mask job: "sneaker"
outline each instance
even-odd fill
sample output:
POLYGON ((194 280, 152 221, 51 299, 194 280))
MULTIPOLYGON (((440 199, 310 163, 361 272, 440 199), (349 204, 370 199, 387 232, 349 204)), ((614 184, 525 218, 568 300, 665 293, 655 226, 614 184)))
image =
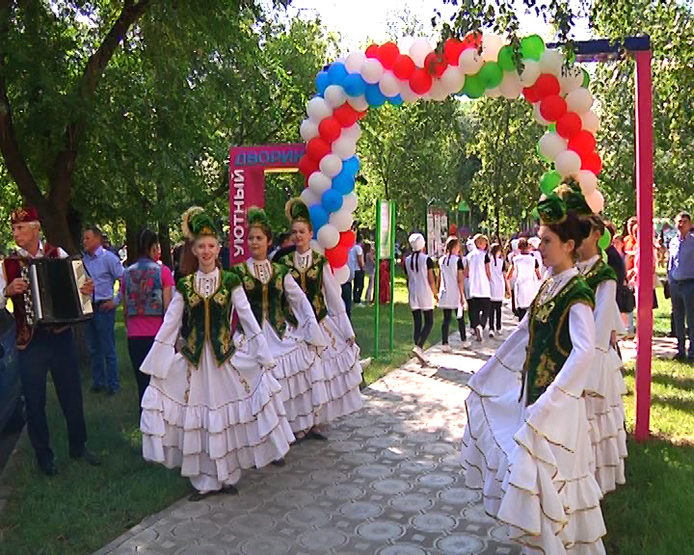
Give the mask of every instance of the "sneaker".
POLYGON ((476 338, 478 342, 482 342, 483 336, 483 330, 481 326, 479 325, 475 327, 475 330, 476 338))
POLYGON ((489 338, 494 338, 495 336, 495 334, 493 330, 490 330, 489 333, 489 338))
POLYGON ((423 351, 419 346, 415 346, 411 351, 414 356, 419 359, 419 361, 423 364, 428 366, 429 362, 425 355, 423 351))
POLYGON ((443 345, 442 344, 441 351, 445 353, 450 353, 452 352, 452 348, 447 344, 443 345))
POLYGON ((463 349, 470 349, 471 345, 471 342, 466 340, 464 341, 463 341, 461 345, 463 349))
POLYGON ((370 366, 372 362, 372 357, 368 357, 364 359, 361 359, 360 361, 361 368, 364 369, 370 366))

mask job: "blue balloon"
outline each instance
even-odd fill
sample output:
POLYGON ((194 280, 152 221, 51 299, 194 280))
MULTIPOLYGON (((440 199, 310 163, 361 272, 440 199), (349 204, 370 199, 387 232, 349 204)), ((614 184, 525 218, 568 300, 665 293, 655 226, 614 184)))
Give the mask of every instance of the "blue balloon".
POLYGON ((315 81, 317 91, 319 95, 323 95, 325 90, 330 83, 329 82, 328 72, 324 71, 320 71, 317 75, 315 81))
POLYGON ((345 170, 343 164, 343 169, 338 175, 333 178, 332 183, 332 188, 344 195, 351 193, 354 188, 355 184, 355 180, 353 175, 345 170))
POLYGON ((314 236, 316 236, 318 229, 327 223, 329 219, 329 215, 321 204, 315 204, 309 207, 309 213, 312 225, 315 231, 314 236))
POLYGON ((374 107, 378 107, 382 106, 386 102, 386 98, 380 90, 378 84, 368 84, 365 93, 367 101, 369 105, 374 107))
POLYGON ((399 106, 403 104, 403 100, 400 94, 397 95, 392 97, 388 97, 388 101, 393 105, 399 106))
POLYGON ((326 212, 331 213, 338 211, 342 207, 343 201, 343 195, 338 191, 334 189, 327 189, 323 194, 321 199, 322 205, 326 212))
POLYGON ((347 77, 348 73, 344 64, 339 62, 334 62, 328 70, 328 74, 329 84, 333 84, 342 86, 344 81, 347 77))
POLYGON ((359 170, 360 166, 359 160, 356 155, 344 161, 343 160, 343 164, 341 173, 345 173, 347 175, 352 177, 352 179, 356 176, 359 170))
POLYGON ((365 93, 367 85, 360 74, 354 73, 349 73, 343 82, 343 87, 346 93, 350 96, 354 97, 363 95, 365 93))

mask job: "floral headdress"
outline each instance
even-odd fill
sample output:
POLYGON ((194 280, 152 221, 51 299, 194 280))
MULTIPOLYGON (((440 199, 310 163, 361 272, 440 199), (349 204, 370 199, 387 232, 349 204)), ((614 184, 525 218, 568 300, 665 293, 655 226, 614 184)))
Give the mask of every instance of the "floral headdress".
POLYGON ((185 211, 182 217, 182 230, 184 235, 188 240, 193 241, 202 236, 211 236, 219 238, 219 232, 215 223, 214 219, 199 206, 194 206, 185 211))

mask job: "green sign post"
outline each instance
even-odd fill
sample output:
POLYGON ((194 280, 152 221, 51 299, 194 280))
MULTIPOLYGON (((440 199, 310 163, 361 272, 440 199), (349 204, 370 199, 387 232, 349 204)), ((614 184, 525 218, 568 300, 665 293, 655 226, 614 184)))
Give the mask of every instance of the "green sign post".
POLYGON ((380 306, 380 261, 390 259, 390 293, 389 351, 392 352, 394 348, 394 287, 395 265, 395 240, 396 218, 396 206, 394 201, 381 201, 376 202, 375 264, 374 283, 374 357, 378 358, 379 352, 380 306))

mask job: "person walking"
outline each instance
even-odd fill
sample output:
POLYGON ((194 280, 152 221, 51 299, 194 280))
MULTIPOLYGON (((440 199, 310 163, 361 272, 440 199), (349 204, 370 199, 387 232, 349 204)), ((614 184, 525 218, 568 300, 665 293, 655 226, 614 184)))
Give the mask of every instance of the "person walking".
POLYGON ((365 299, 368 304, 372 304, 374 301, 375 282, 374 284, 375 274, 375 247, 371 242, 364 241, 363 245, 365 265, 365 272, 369 279, 369 281, 365 296, 365 299))
POLYGON ((359 234, 357 234, 356 241, 354 245, 350 249, 348 255, 348 263, 351 275, 353 272, 353 296, 352 301, 355 306, 359 306, 361 304, 364 285, 365 269, 364 251, 359 234))
POLYGON ((121 291, 114 298, 114 286, 116 281, 120 281, 124 273, 124 269, 118 257, 101 245, 102 236, 100 230, 93 226, 86 229, 83 234, 84 257, 83 262, 95 285, 94 294, 94 317, 87 323, 86 334, 92 377, 92 392, 107 391, 109 395, 114 395, 120 389, 114 327, 115 323, 116 308, 120 302, 121 291))
POLYGON ((439 259, 438 290, 439 301, 438 305, 443 311, 443 319, 441 330, 443 352, 452 352, 448 343, 450 322, 455 312, 458 323, 458 327, 463 348, 469 348, 470 344, 467 341, 464 316, 464 312, 467 308, 467 303, 464 291, 464 270, 460 254, 461 248, 459 239, 450 236, 445 243, 445 255, 439 259))
POLYGON ((502 309, 503 301, 508 292, 508 285, 505 277, 507 269, 505 257, 502 246, 496 242, 490 249, 490 268, 491 272, 490 287, 491 296, 490 301, 489 336, 491 339, 502 332, 502 309))
POLYGON ((687 360, 694 363, 694 235, 692 231, 691 215, 686 212, 680 212, 675 219, 678 234, 670 240, 669 249, 668 272, 672 302, 674 326, 678 344, 677 360, 687 360), (685 319, 688 330, 689 345, 686 350, 685 319))
POLYGON ((514 279, 514 289, 516 312, 519 321, 522 320, 536 295, 538 290, 537 285, 541 279, 540 270, 540 266, 534 255, 530 253, 530 247, 527 238, 521 238, 519 242, 519 253, 514 257, 506 279, 514 279))
POLYGON ((465 278, 469 283, 468 303, 471 328, 475 331, 477 341, 481 343, 483 336, 483 330, 487 324, 491 302, 491 286, 490 281, 491 277, 490 258, 487 251, 488 241, 487 237, 478 233, 473 240, 475 248, 466 255, 467 263, 465 270, 465 278))
POLYGON ((433 313, 436 287, 435 289, 434 261, 423 251, 425 247, 425 239, 421 233, 412 233, 408 240, 413 253, 406 257, 403 264, 407 279, 409 305, 413 315, 414 333, 414 345, 412 352, 424 365, 430 364, 423 351, 424 345, 433 327, 433 313))

